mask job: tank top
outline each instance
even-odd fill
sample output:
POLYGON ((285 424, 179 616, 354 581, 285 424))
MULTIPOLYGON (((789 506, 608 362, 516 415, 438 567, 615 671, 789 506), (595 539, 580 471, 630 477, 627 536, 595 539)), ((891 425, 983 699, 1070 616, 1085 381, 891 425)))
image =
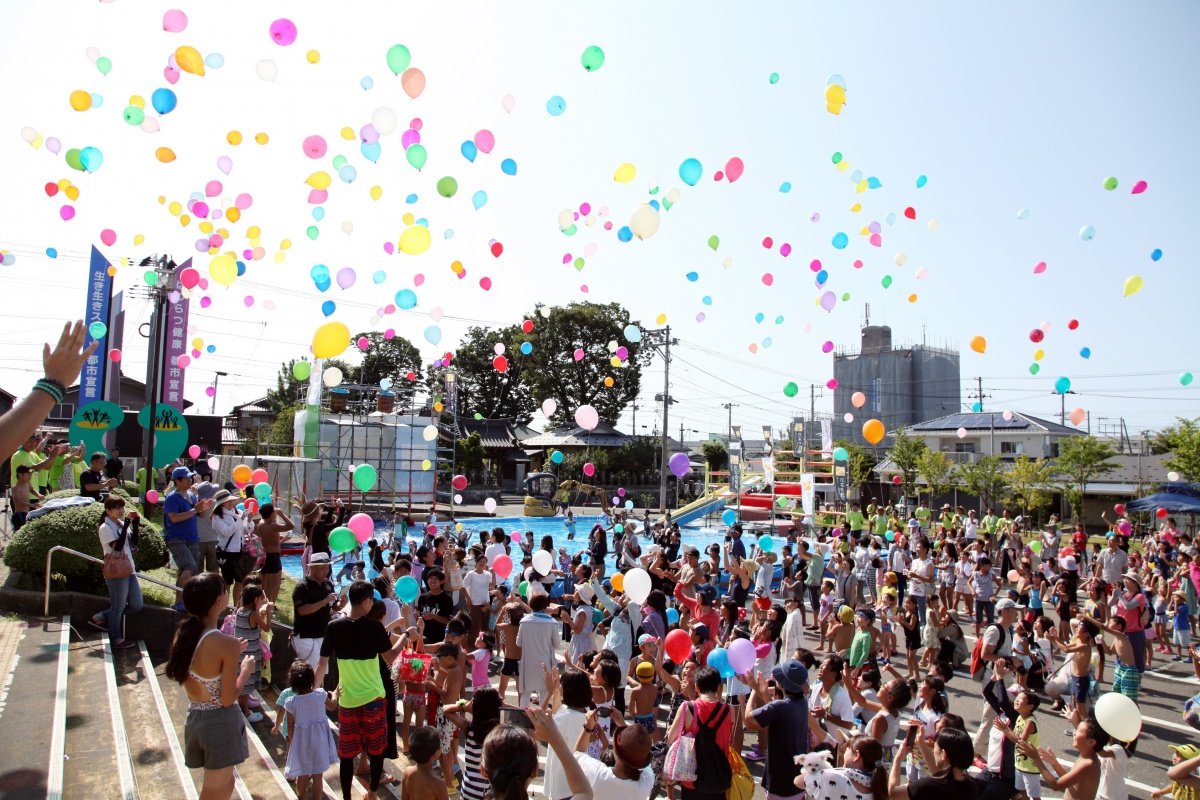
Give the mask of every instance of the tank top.
MULTIPOLYGON (((1015 765, 1017 770, 1024 773, 1039 774, 1039 769, 1030 757, 1024 755, 1018 750, 1016 753, 1015 765)), ((1013 733, 1019 737, 1021 737, 1032 718, 1019 717, 1013 727, 1013 733)), ((1039 731, 1035 730, 1028 738, 1028 742, 1035 747, 1039 744, 1039 731)))
MULTIPOLYGON (((207 693, 209 697, 209 701, 191 701, 189 705, 189 711, 199 711, 218 710, 224 707, 221 702, 222 686, 222 675, 210 678, 201 676, 189 667, 189 677, 198 683, 207 693)), ((201 636, 193 653, 193 657, 201 644, 208 635, 219 632, 215 629, 210 629, 201 636)))

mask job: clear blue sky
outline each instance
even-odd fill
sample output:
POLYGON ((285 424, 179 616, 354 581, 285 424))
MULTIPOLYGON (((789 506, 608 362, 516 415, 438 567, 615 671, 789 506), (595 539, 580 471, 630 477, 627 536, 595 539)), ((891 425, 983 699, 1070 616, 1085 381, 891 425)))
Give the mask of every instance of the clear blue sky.
MULTIPOLYGON (((417 310, 381 321, 419 344, 427 361, 454 344, 471 321, 511 324, 539 303, 621 300, 645 324, 664 313, 682 343, 672 370, 672 430, 724 431, 724 402, 736 402, 735 425, 782 424, 833 371, 821 343, 855 346, 864 305, 900 339, 953 343, 961 348, 964 395, 982 375, 989 408, 1057 414, 1054 379, 1068 375, 1093 420, 1123 416, 1133 431, 1200 414, 1200 383, 1180 387, 1179 372, 1200 372, 1200 349, 1188 332, 1198 287, 1195 235, 1200 158, 1194 144, 1200 97, 1200 11, 1194 3, 840 3, 666 4, 484 4, 179 3, 191 22, 180 35, 161 31, 162 4, 80 2, 14 6, 0 32, 0 102, 5 110, 0 244, 18 257, 0 273, 0 385, 19 393, 36 377, 40 344, 64 316, 82 314, 84 255, 104 227, 118 232, 109 256, 195 255, 196 221, 184 230, 156 199, 184 201, 215 177, 229 198, 249 191, 255 204, 229 232, 240 252, 248 225, 261 225, 267 255, 227 291, 215 286, 210 310, 194 309, 195 335, 218 347, 189 370, 188 398, 201 403, 214 369, 234 373, 222 386, 217 410, 262 394, 282 360, 304 355, 327 298, 352 330, 370 328, 372 314, 421 273, 417 310), (184 43, 225 57, 225 67, 178 81, 178 106, 151 136, 120 118, 131 94, 151 98, 169 54, 184 43), (615 236, 656 176, 661 195, 678 186, 683 195, 649 240, 620 244, 615 236), (315 243, 304 232, 313 222, 303 179, 341 153, 359 170, 353 185, 334 181, 315 243), (381 105, 394 109, 401 122, 374 166, 337 132, 364 125, 381 105), (104 167, 88 176, 20 140, 25 125, 70 147, 96 146, 105 154, 104 167), (394 43, 408 45, 429 86, 417 100, 406 98, 384 60, 394 43), (428 219, 434 245, 420 257, 386 256, 407 211, 428 219), (614 231, 596 226, 568 239, 557 231, 558 211, 585 203, 609 208, 614 231), (412 117, 421 117, 429 162, 420 174, 405 162, 399 136, 412 117), (356 269, 358 284, 319 295, 307 274, 314 263, 356 269), (81 187, 75 220, 63 222, 41 186, 64 177, 81 187), (816 257, 830 271, 828 290, 852 295, 829 314, 818 308, 809 262, 816 257), (849 101, 840 117, 826 113, 822 93, 831 72, 845 76, 849 101), (884 187, 860 195, 829 158, 836 151, 884 187), (481 127, 496 133, 496 149, 468 164, 457 149, 481 127), (281 48, 268 39, 268 25, 282 15, 298 24, 297 43, 281 48), (1052 324, 1038 377, 1027 372, 1036 348, 1027 335, 1045 321, 1052 324), (745 160, 745 175, 733 185, 710 178, 733 155, 745 160), (103 106, 79 114, 67 102, 75 88, 103 95, 103 106), (300 142, 313 133, 329 141, 329 154, 318 162, 303 156, 300 142), (706 177, 691 189, 677 175, 687 157, 701 159, 706 177), (421 338, 434 307, 444 309, 441 347, 421 338), (602 70, 585 73, 579 55, 593 43, 607 54, 602 70), (872 247, 856 232, 873 220, 882 223, 882 247, 872 247), (273 59, 281 73, 273 85, 255 77, 255 63, 273 59), (459 194, 446 201, 433 188, 443 174, 458 178, 459 194), (106 78, 84 56, 95 45, 115 66, 106 78), (582 273, 561 262, 597 244, 582 273), (552 118, 544 106, 553 94, 566 99, 566 113, 552 118), (631 184, 612 181, 623 161, 638 167, 631 184), (1142 275, 1145 290, 1123 299, 1123 282, 1142 275), (987 337, 986 356, 966 347, 975 334, 987 337), (795 402, 781 392, 790 379, 805 389, 795 402), (179 154, 171 165, 153 158, 162 145, 179 154), (235 161, 228 178, 214 166, 222 154, 235 161), (829 244, 838 230, 851 235, 846 251, 829 244), (272 259, 284 238, 293 242, 282 265, 272 259), (469 198, 482 188, 490 201, 476 212, 469 198), (499 171, 506 156, 519 163, 515 178, 499 171), (247 137, 238 148, 224 142, 231 128, 247 137), (1098 236, 1084 243, 1077 231, 1090 223, 1098 236), (499 260, 487 251, 492 238, 505 245, 499 260), (457 259, 468 269, 462 281, 448 267, 457 259), (500 107, 506 93, 518 101, 511 115, 500 107), (1109 174, 1121 183, 1112 193, 1100 186, 1109 174), (1149 182, 1147 193, 1128 193, 1137 179, 1149 182), (369 278, 379 268, 389 276, 380 287, 369 278)), ((135 302, 128 317, 126 372, 142 377, 146 360, 133 343, 145 307, 135 302)), ((647 424, 662 372, 657 360, 645 375, 639 426, 647 424)), ((137 270, 121 269, 118 287, 138 282, 137 270)))

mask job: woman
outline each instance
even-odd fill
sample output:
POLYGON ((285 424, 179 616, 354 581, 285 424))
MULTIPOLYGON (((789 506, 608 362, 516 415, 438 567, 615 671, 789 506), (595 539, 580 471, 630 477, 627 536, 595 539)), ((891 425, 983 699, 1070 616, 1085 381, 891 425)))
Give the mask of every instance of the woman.
POLYGON ((884 749, 878 741, 866 735, 859 734, 849 739, 842 756, 842 767, 825 769, 814 776, 808 776, 802 773, 795 778, 795 786, 805 790, 810 800, 886 800, 888 793, 888 775, 883 760, 884 749))
POLYGON ((1147 602, 1141 591, 1140 582, 1136 574, 1131 572, 1124 575, 1121 587, 1114 592, 1113 605, 1115 613, 1123 618, 1126 624, 1125 633, 1132 647, 1136 668, 1139 673, 1145 670, 1146 635, 1142 619, 1143 610, 1147 608, 1147 602))
POLYGON ((306 567, 308 554, 319 552, 324 552, 332 556, 328 541, 329 533, 335 528, 344 524, 349 512, 339 499, 335 499, 332 509, 327 508, 324 504, 313 501, 306 502, 302 508, 302 528, 306 541, 306 552, 303 560, 306 567))
POLYGON ((565 740, 548 711, 531 706, 525 712, 534 726, 533 737, 524 729, 508 724, 496 726, 484 741, 480 772, 488 780, 494 800, 529 800, 529 787, 538 771, 538 741, 546 742, 562 765, 572 800, 590 800, 593 796, 591 786, 578 761, 574 758, 572 748, 565 740))
POLYGON ((227 606, 228 590, 220 575, 203 573, 190 579, 182 588, 183 604, 188 614, 177 630, 170 649, 164 675, 185 687, 190 703, 185 723, 185 764, 192 769, 205 769, 200 800, 229 800, 234 788, 233 768, 249 757, 245 724, 237 700, 256 665, 253 655, 243 655, 244 641, 217 631, 218 616, 227 606))
POLYGON ((725 563, 725 571, 729 574, 728 585, 728 593, 729 601, 738 608, 744 608, 746 605, 752 580, 750 573, 745 567, 746 563, 753 565, 753 562, 743 562, 740 558, 731 557, 731 544, 726 544, 724 549, 725 563))
POLYGON ((93 627, 108 631, 111 645, 115 650, 136 647, 136 642, 125 640, 123 636, 123 618, 126 613, 136 613, 143 608, 143 600, 132 556, 139 538, 140 519, 135 512, 129 519, 125 519, 125 500, 117 495, 110 495, 104 502, 105 511, 98 533, 104 556, 122 554, 128 559, 130 574, 126 577, 105 579, 110 599, 110 610, 93 616, 90 621, 93 627))
POLYGON ((228 490, 221 489, 214 496, 214 508, 211 518, 212 526, 218 538, 217 545, 219 555, 224 553, 224 563, 220 563, 220 572, 223 580, 233 588, 234 607, 240 606, 243 583, 252 564, 242 564, 241 554, 243 549, 243 522, 236 508, 238 501, 228 490))
POLYGON ((584 585, 577 588, 571 598, 574 602, 575 606, 568 617, 564 618, 571 632, 571 638, 568 643, 566 657, 568 663, 577 663, 582 655, 593 648, 594 617, 592 604, 595 596, 590 586, 584 585))
POLYGON ((978 789, 966 771, 971 767, 974 756, 970 736, 964 731, 944 727, 934 738, 933 753, 936 762, 949 765, 934 775, 905 784, 901 783, 901 765, 911 750, 906 738, 901 741, 900 748, 890 770, 888 786, 891 800, 936 800, 940 798, 952 798, 975 797, 978 789))
MULTIPOLYGON (((588 711, 592 701, 592 692, 588 675, 579 669, 568 668, 559 677, 557 670, 547 670, 547 695, 543 702, 544 707, 554 693, 552 684, 557 683, 561 686, 561 706, 552 719, 566 742, 577 741, 584 727, 588 711)), ((569 796, 570 792, 564 767, 556 753, 550 751, 546 758, 544 780, 544 793, 547 798, 564 798, 569 796)))
POLYGON ((642 609, 642 626, 645 632, 650 634, 661 642, 665 640, 667 629, 667 606, 666 595, 662 591, 655 589, 650 592, 642 609))
POLYGON ((894 679, 878 688, 877 700, 866 698, 853 681, 846 682, 845 686, 853 702, 862 708, 862 733, 881 745, 882 750, 881 761, 885 768, 889 767, 894 755, 900 729, 899 715, 908 705, 912 698, 911 688, 905 680, 894 679))
POLYGON ((603 574, 604 563, 607 556, 607 537, 605 529, 599 524, 595 524, 589 533, 590 549, 589 562, 593 569, 603 574))
POLYGON ((489 734, 500 722, 501 701, 498 693, 492 686, 483 686, 474 692, 469 702, 463 701, 444 707, 448 711, 458 710, 470 715, 469 722, 463 713, 452 715, 461 729, 464 742, 465 762, 461 787, 461 797, 465 800, 484 800, 488 790, 488 783, 481 773, 481 767, 483 744, 489 734))
MULTIPOLYGON (((727 752, 732 741, 733 717, 731 708, 718 699, 722 681, 717 670, 709 666, 697 668, 695 684, 699 699, 682 705, 668 732, 667 741, 672 745, 684 733, 695 736, 701 724, 715 729, 716 745, 722 753, 727 752)), ((726 791, 702 792, 695 789, 695 782, 681 782, 681 800, 724 800, 726 791)), ((704 780, 706 776, 697 774, 698 780, 704 780)))

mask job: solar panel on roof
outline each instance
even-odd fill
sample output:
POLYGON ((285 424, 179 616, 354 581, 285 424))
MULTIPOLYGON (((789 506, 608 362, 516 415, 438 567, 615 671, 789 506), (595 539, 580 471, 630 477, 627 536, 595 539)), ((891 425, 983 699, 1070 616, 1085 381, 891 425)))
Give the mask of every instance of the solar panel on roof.
POLYGON ((927 431, 954 430, 961 428, 969 430, 986 430, 997 429, 1020 430, 1031 427, 1031 423, 1017 415, 1013 415, 1012 420, 1005 420, 1002 413, 989 413, 955 414, 911 426, 914 431, 927 431))

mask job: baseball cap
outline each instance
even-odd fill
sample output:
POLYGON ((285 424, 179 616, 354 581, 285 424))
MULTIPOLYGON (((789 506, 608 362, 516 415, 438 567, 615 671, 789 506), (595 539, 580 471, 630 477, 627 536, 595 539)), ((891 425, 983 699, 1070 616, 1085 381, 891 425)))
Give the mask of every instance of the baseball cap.
POLYGON ((654 636, 648 633, 644 633, 638 638, 637 642, 639 646, 648 643, 657 643, 658 639, 654 636))
POLYGON ((196 488, 196 492, 199 499, 207 499, 213 497, 217 493, 217 489, 214 484, 207 482, 201 482, 196 488))
POLYGON ((1180 755, 1180 757, 1186 760, 1200 756, 1200 748, 1193 744, 1186 743, 1181 745, 1168 745, 1168 747, 1180 755))
POLYGON ((653 679, 655 672, 655 666, 647 662, 638 663, 636 670, 637 677, 642 681, 647 682, 653 679))
POLYGON ((703 640, 707 640, 710 635, 709 629, 707 625, 703 623, 697 623, 692 626, 692 632, 697 635, 703 640))
POLYGON ((698 596, 703 596, 709 605, 711 605, 715 602, 717 593, 715 588, 710 584, 702 584, 695 587, 696 592, 698 596))
POLYGON ((192 477, 194 474, 187 467, 181 466, 174 469, 171 474, 171 480, 177 480, 186 479, 192 477))
POLYGON ((995 606, 995 611, 1000 612, 1008 609, 1012 609, 1016 608, 1016 603, 1010 599, 1005 598, 998 601, 995 606))

